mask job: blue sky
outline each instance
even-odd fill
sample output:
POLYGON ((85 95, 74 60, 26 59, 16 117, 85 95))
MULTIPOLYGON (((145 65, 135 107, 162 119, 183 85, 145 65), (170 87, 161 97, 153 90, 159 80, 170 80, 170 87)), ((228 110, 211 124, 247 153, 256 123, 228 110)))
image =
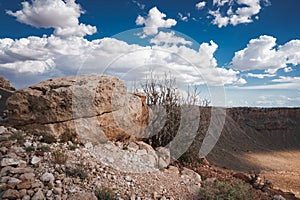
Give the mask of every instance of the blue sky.
POLYGON ((197 85, 203 90, 201 94, 207 98, 211 99, 213 105, 228 106, 291 107, 299 107, 300 103, 300 36, 299 15, 300 1, 292 0, 281 1, 269 0, 202 0, 198 1, 144 0, 117 0, 103 1, 81 0, 36 0, 32 1, 14 0, 6 1, 0 0, 0 75, 11 80, 12 84, 19 89, 48 78, 90 73, 106 73, 120 77, 129 84, 133 81, 140 81, 152 71, 159 73, 169 71, 176 76, 180 89, 184 90, 184 85, 197 85))

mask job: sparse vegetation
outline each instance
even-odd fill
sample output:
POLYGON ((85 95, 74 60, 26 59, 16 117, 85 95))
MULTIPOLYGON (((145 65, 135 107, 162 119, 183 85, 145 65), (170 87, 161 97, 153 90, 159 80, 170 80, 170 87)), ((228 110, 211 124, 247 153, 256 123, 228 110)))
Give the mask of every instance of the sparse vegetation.
POLYGON ((96 196, 98 200, 115 200, 117 199, 117 195, 112 191, 113 190, 107 187, 100 187, 102 188, 97 188, 95 191, 95 196, 96 196))
POLYGON ((251 186, 239 180, 239 181, 233 183, 226 181, 216 181, 213 183, 204 185, 204 187, 200 190, 198 198, 200 200, 249 200, 258 199, 257 194, 251 188, 251 186))
POLYGON ((83 179, 87 178, 88 174, 86 168, 85 170, 84 165, 80 164, 76 165, 75 167, 69 168, 66 169, 66 175, 69 176, 77 178, 77 177, 81 179, 83 179))
POLYGON ((68 156, 62 152, 58 150, 53 152, 52 153, 53 162, 57 164, 65 164, 68 158, 68 156))
MULTIPOLYGON (((180 136, 180 142, 174 143, 172 145, 171 156, 177 158, 184 152, 181 152, 182 146, 191 146, 190 142, 195 140, 198 137, 193 134, 200 134, 193 130, 194 124, 200 122, 200 107, 208 106, 210 102, 206 98, 201 98, 199 89, 195 86, 194 87, 188 86, 187 89, 186 94, 180 93, 177 87, 175 78, 170 74, 166 74, 163 76, 156 76, 152 75, 142 83, 142 90, 146 95, 146 102, 151 107, 153 114, 150 126, 147 127, 146 131, 150 137, 144 140, 146 142, 155 148, 161 146, 166 146, 174 139, 179 132, 179 128, 184 129, 184 133, 181 130, 180 134, 185 134, 180 136)), ((199 164, 201 160, 198 156, 199 151, 194 151, 193 148, 189 148, 180 160, 190 166, 199 164)))
POLYGON ((72 141, 70 142, 76 143, 77 141, 76 136, 77 138, 76 133, 66 132, 64 132, 60 137, 60 141, 64 143, 65 142, 72 141))
POLYGON ((195 167, 199 166, 202 163, 203 159, 204 158, 200 158, 198 154, 196 155, 189 153, 191 152, 187 152, 182 155, 181 156, 181 157, 177 160, 181 163, 186 166, 195 167))
POLYGON ((10 137, 9 139, 12 140, 16 140, 18 144, 22 145, 22 143, 23 145, 25 141, 24 136, 21 132, 15 132, 17 133, 13 133, 10 137))
POLYGON ((37 148, 39 150, 45 152, 50 152, 50 150, 51 150, 49 146, 41 146, 37 148))
POLYGON ((48 134, 46 133, 42 135, 41 143, 42 142, 50 144, 57 142, 57 141, 54 135, 48 134))
POLYGON ((24 150, 27 152, 32 152, 36 149, 32 146, 27 146, 29 147, 25 147, 24 150))
POLYGON ((154 116, 152 117, 152 121, 147 131, 152 136, 145 141, 150 144, 155 148, 161 146, 165 146, 173 140, 177 133, 179 129, 181 117, 181 110, 180 106, 185 105, 191 106, 196 105, 206 105, 210 102, 201 98, 197 86, 193 90, 189 87, 186 95, 181 94, 178 89, 176 85, 176 79, 170 74, 165 74, 163 77, 155 76, 152 73, 149 79, 148 77, 141 86, 143 91, 146 95, 146 100, 147 104, 151 107, 154 112, 154 116), (160 113, 165 112, 165 115, 160 113), (160 130, 157 134, 157 129, 160 130), (154 136, 153 133, 156 133, 154 136))
POLYGON ((70 144, 69 149, 73 151, 77 149, 77 145, 71 145, 70 144))

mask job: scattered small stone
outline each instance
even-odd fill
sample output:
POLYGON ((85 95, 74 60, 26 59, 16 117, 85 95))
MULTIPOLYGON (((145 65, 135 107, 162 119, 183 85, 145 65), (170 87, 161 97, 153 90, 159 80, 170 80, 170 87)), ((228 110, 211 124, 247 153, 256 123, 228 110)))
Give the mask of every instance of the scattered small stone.
POLYGON ((9 149, 5 147, 1 147, 0 150, 0 151, 2 154, 6 154, 8 150, 9 149))
POLYGON ((30 200, 30 196, 28 195, 24 195, 26 196, 23 196, 22 200, 30 200))
POLYGON ((31 173, 35 172, 34 171, 34 169, 30 168, 10 168, 10 173, 15 174, 31 173))
POLYGON ((62 193, 62 189, 60 188, 54 188, 53 191, 53 193, 57 195, 61 195, 62 193))
POLYGON ((34 190, 27 190, 27 194, 31 196, 34 194, 34 190))
POLYGON ((24 144, 25 147, 27 148, 32 146, 32 143, 28 141, 27 140, 24 144))
POLYGON ((30 187, 34 188, 32 189, 39 188, 43 187, 43 183, 39 181, 37 181, 31 184, 33 185, 30 187))
POLYGON ((8 130, 3 126, 0 126, 0 134, 2 134, 8 130))
POLYGON ((45 200, 45 197, 42 191, 43 190, 38 190, 34 195, 32 198, 32 200, 45 200))
POLYGON ((17 187, 19 190, 24 189, 30 189, 31 187, 32 181, 31 180, 28 180, 24 181, 18 184, 17 187))
POLYGON ((90 149, 93 148, 93 144, 90 142, 86 143, 84 145, 86 149, 90 149))
POLYGON ((27 190, 26 189, 22 189, 19 191, 20 195, 21 198, 25 196, 26 196, 27 192, 27 190))
POLYGON ((130 176, 126 176, 125 179, 126 181, 131 182, 132 182, 132 178, 130 176))
POLYGON ((283 196, 279 195, 275 195, 273 198, 273 200, 286 200, 283 196))
POLYGON ((21 175, 20 176, 21 181, 22 180, 26 180, 33 181, 35 180, 35 174, 33 173, 25 173, 21 175))
POLYGON ((48 190, 46 194, 47 197, 50 197, 52 194, 52 190, 48 190))
POLYGON ((16 185, 17 185, 22 182, 20 181, 22 180, 13 177, 9 178, 9 179, 7 183, 8 188, 14 189, 16 185))
POLYGON ((45 173, 41 176, 40 180, 44 182, 50 182, 50 183, 54 181, 55 179, 53 174, 51 173, 45 172, 47 173, 45 173))
POLYGON ((31 160, 31 164, 35 165, 41 162, 42 159, 40 157, 34 156, 33 156, 31 160))

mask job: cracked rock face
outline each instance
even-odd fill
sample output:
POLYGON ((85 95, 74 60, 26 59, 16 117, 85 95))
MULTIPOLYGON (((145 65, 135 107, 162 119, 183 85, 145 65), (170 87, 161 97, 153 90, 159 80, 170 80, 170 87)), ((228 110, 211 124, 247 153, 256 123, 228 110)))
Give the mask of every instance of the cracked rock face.
POLYGON ((87 142, 98 143, 108 139, 113 141, 120 140, 126 140, 130 138, 137 138, 142 137, 143 131, 149 122, 149 111, 145 101, 146 97, 141 94, 127 93, 125 84, 117 78, 111 76, 97 75, 84 75, 79 76, 51 79, 17 91, 7 100, 8 120, 10 125, 30 131, 45 132, 58 136, 66 132, 77 134, 82 142, 87 142))

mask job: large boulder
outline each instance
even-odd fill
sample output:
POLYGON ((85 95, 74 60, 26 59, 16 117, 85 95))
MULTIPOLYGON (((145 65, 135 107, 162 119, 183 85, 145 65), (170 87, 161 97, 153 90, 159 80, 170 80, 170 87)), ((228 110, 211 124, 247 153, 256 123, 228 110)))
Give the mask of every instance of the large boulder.
POLYGON ((94 143, 97 143, 107 139, 115 141, 142 137, 143 132, 149 121, 149 111, 145 101, 147 100, 143 94, 135 93, 128 93, 125 85, 122 81, 115 77, 102 75, 84 75, 79 76, 51 79, 17 91, 7 100, 8 121, 10 125, 30 131, 34 131, 42 133, 49 133, 58 136, 64 133, 74 133, 80 138, 82 142, 90 141, 94 143))

